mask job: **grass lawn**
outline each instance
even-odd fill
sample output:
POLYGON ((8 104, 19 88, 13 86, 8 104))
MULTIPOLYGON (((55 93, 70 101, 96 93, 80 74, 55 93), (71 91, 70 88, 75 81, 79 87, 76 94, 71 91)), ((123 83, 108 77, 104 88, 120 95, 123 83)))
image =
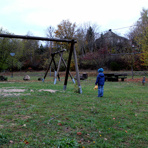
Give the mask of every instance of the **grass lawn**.
POLYGON ((81 82, 82 89, 83 93, 81 94, 76 93, 76 86, 78 85, 73 84, 70 78, 67 86, 67 90, 63 92, 64 76, 60 83, 58 80, 56 85, 53 84, 53 78, 48 78, 45 82, 37 81, 37 77, 33 76, 32 81, 22 81, 22 77, 18 75, 8 79, 6 83, 0 82, 0 90, 1 88, 0 97, 0 147, 4 148, 7 147, 23 147, 30 148, 56 147, 64 148, 68 147, 103 148, 127 147, 136 148, 144 148, 148 147, 148 83, 144 86, 139 82, 106 82, 104 88, 104 97, 100 98, 97 97, 97 90, 93 90, 96 77, 90 77, 86 80, 81 82), (42 89, 46 89, 58 90, 54 93, 46 91, 38 91, 42 89), (13 89, 24 90, 21 92, 12 92, 13 89))

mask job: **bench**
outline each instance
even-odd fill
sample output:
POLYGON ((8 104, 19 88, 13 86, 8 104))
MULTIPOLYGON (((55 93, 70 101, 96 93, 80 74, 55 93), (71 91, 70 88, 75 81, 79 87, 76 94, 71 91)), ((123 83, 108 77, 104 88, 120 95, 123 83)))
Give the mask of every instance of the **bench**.
POLYGON ((115 76, 113 73, 108 73, 110 74, 105 74, 105 81, 118 81, 118 78, 116 77, 115 76))
POLYGON ((105 75, 105 81, 119 81, 120 78, 122 82, 123 81, 125 81, 123 80, 127 78, 127 74, 119 74, 111 73, 107 73, 103 75, 105 75))
MULTIPOLYGON (((82 73, 84 74, 80 75, 80 80, 84 80, 88 78, 88 74, 86 73, 82 73)), ((77 79, 75 74, 74 80, 75 79, 77 79)))
POLYGON ((121 79, 121 81, 125 81, 123 80, 127 78, 127 74, 121 74, 123 75, 119 75, 119 79, 121 79))

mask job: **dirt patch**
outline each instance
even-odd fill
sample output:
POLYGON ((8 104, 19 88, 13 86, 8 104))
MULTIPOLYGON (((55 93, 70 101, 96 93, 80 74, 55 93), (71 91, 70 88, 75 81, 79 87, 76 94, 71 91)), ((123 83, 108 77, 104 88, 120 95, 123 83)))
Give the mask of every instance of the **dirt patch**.
MULTIPOLYGON (((144 78, 136 78, 132 79, 133 78, 129 79, 125 79, 125 81, 130 82, 141 82, 142 84, 142 79, 144 78)), ((147 83, 148 79, 148 78, 145 79, 147 83)))
POLYGON ((10 96, 14 96, 27 95, 32 95, 30 93, 26 94, 18 93, 1 93, 0 96, 6 97, 10 96))
MULTIPOLYGON (((9 87, 6 88, 4 88, 0 89, 0 96, 6 97, 13 96, 27 95, 31 95, 32 94, 28 93, 23 94, 24 91, 25 93, 26 89, 22 89, 21 87, 21 89, 9 87)), ((46 91, 47 92, 54 93, 58 90, 46 89, 43 89, 39 90, 39 92, 46 91)), ((34 90, 30 90, 30 92, 34 92, 34 90)))
POLYGON ((15 115, 15 117, 16 119, 27 120, 33 117, 30 116, 20 115, 15 115))
POLYGON ((58 90, 46 89, 42 89, 40 90, 39 91, 39 92, 44 91, 54 93, 58 90))
POLYGON ((10 82, 6 81, 8 82, 0 82, 1 83, 16 83, 14 82, 10 82))
POLYGON ((21 92, 25 92, 25 89, 0 89, 0 92, 5 93, 11 92, 9 93, 15 92, 19 92, 17 93, 21 92))
MULTIPOLYGON (((12 88, 14 89, 10 89, 6 88, 8 89, 4 88, 6 89, 2 88, 4 89, 0 89, 0 95, 5 97, 10 96, 16 96, 25 95, 23 94, 21 93, 26 91, 24 90, 26 89, 18 89, 12 88)), ((29 94, 24 94, 27 95, 31 95, 29 94)))

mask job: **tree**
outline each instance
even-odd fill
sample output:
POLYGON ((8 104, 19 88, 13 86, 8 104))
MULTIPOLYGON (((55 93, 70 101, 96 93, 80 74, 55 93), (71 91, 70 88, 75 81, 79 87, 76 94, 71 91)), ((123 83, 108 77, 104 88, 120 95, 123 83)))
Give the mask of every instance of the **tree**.
MULTIPOLYGON (((9 60, 11 49, 11 47, 13 40, 6 38, 2 38, 4 37, 0 38, 0 71, 3 70, 7 69, 8 67, 9 69, 9 60)), ((0 30, 0 33, 4 34, 8 34, 8 32, 4 30, 3 29, 2 27, 0 30)))
POLYGON ((10 52, 14 52, 15 54, 15 56, 14 57, 10 56, 9 55, 8 62, 9 60, 9 64, 10 66, 11 64, 10 68, 12 68, 12 59, 13 61, 13 68, 17 69, 15 70, 20 70, 23 66, 23 61, 21 61, 22 57, 23 57, 23 53, 22 40, 20 39, 11 39, 11 45, 10 52))
MULTIPOLYGON (((36 65, 34 59, 35 61, 35 54, 36 48, 37 50, 39 45, 37 40, 22 40, 23 50, 23 56, 22 61, 23 59, 24 64, 23 64, 25 68, 30 67, 30 66, 33 67, 36 65)), ((26 34, 29 36, 30 34, 31 33, 26 34)))
POLYGON ((85 30, 81 27, 77 29, 76 39, 77 41, 76 47, 78 54, 79 55, 80 55, 84 56, 86 53, 86 44, 85 35, 86 37, 85 30))
POLYGON ((62 39, 73 39, 75 37, 76 29, 76 24, 75 23, 73 24, 68 20, 64 20, 57 26, 58 28, 55 32, 55 37, 62 39))
MULTIPOLYGON (((73 24, 68 20, 64 20, 57 26, 57 30, 55 32, 55 37, 62 39, 75 39, 76 29, 76 25, 74 22, 73 24)), ((58 47, 62 46, 64 48, 69 49, 70 47, 68 43, 57 43, 56 46, 58 47)))
MULTIPOLYGON (((46 31, 47 33, 46 32, 47 37, 52 38, 54 38, 55 34, 54 35, 55 29, 55 28, 51 26, 49 26, 46 31)), ((53 42, 51 41, 49 41, 51 42, 47 42, 47 46, 49 46, 50 46, 49 51, 49 56, 53 51, 52 50, 53 46, 52 48, 53 42), (51 44, 49 45, 48 43, 49 43, 51 44)))
POLYGON ((87 31, 86 37, 87 47, 89 52, 93 52, 94 50, 94 49, 95 35, 93 30, 91 26, 90 26, 87 31))
POLYGON ((130 31, 132 32, 129 33, 129 38, 131 39, 133 44, 140 50, 138 51, 142 53, 141 54, 140 58, 143 63, 142 65, 147 66, 148 66, 148 9, 143 9, 141 13, 141 17, 139 19, 136 23, 134 29, 130 31))
POLYGON ((52 38, 54 38, 55 34, 54 36, 55 28, 51 26, 50 26, 46 29, 46 33, 47 37, 52 38))
POLYGON ((148 27, 146 27, 145 29, 145 33, 144 31, 143 35, 144 33, 143 38, 141 38, 142 54, 141 52, 141 61, 144 63, 142 65, 146 66, 147 68, 148 64, 148 27))
POLYGON ((77 46, 77 50, 79 54, 79 55, 84 56, 87 52, 91 52, 96 50, 96 48, 93 43, 99 36, 100 32, 99 34, 99 29, 98 25, 94 24, 92 24, 88 22, 89 23, 85 23, 78 26, 76 33, 77 46))

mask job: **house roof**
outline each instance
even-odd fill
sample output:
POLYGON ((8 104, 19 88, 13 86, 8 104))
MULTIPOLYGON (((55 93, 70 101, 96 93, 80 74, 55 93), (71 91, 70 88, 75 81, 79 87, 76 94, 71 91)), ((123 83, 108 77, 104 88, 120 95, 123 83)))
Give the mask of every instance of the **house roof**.
POLYGON ((126 38, 118 35, 111 31, 113 30, 109 29, 109 31, 105 33, 105 34, 100 37, 101 39, 101 37, 106 38, 111 38, 111 37, 115 38, 119 38, 127 40, 129 39, 126 38))
POLYGON ((97 39, 96 40, 96 44, 97 48, 102 48, 100 47, 108 44, 110 44, 112 46, 116 45, 120 43, 127 43, 130 41, 126 38, 118 35, 113 32, 112 32, 111 28, 109 31, 104 34, 101 34, 101 37, 97 39))

